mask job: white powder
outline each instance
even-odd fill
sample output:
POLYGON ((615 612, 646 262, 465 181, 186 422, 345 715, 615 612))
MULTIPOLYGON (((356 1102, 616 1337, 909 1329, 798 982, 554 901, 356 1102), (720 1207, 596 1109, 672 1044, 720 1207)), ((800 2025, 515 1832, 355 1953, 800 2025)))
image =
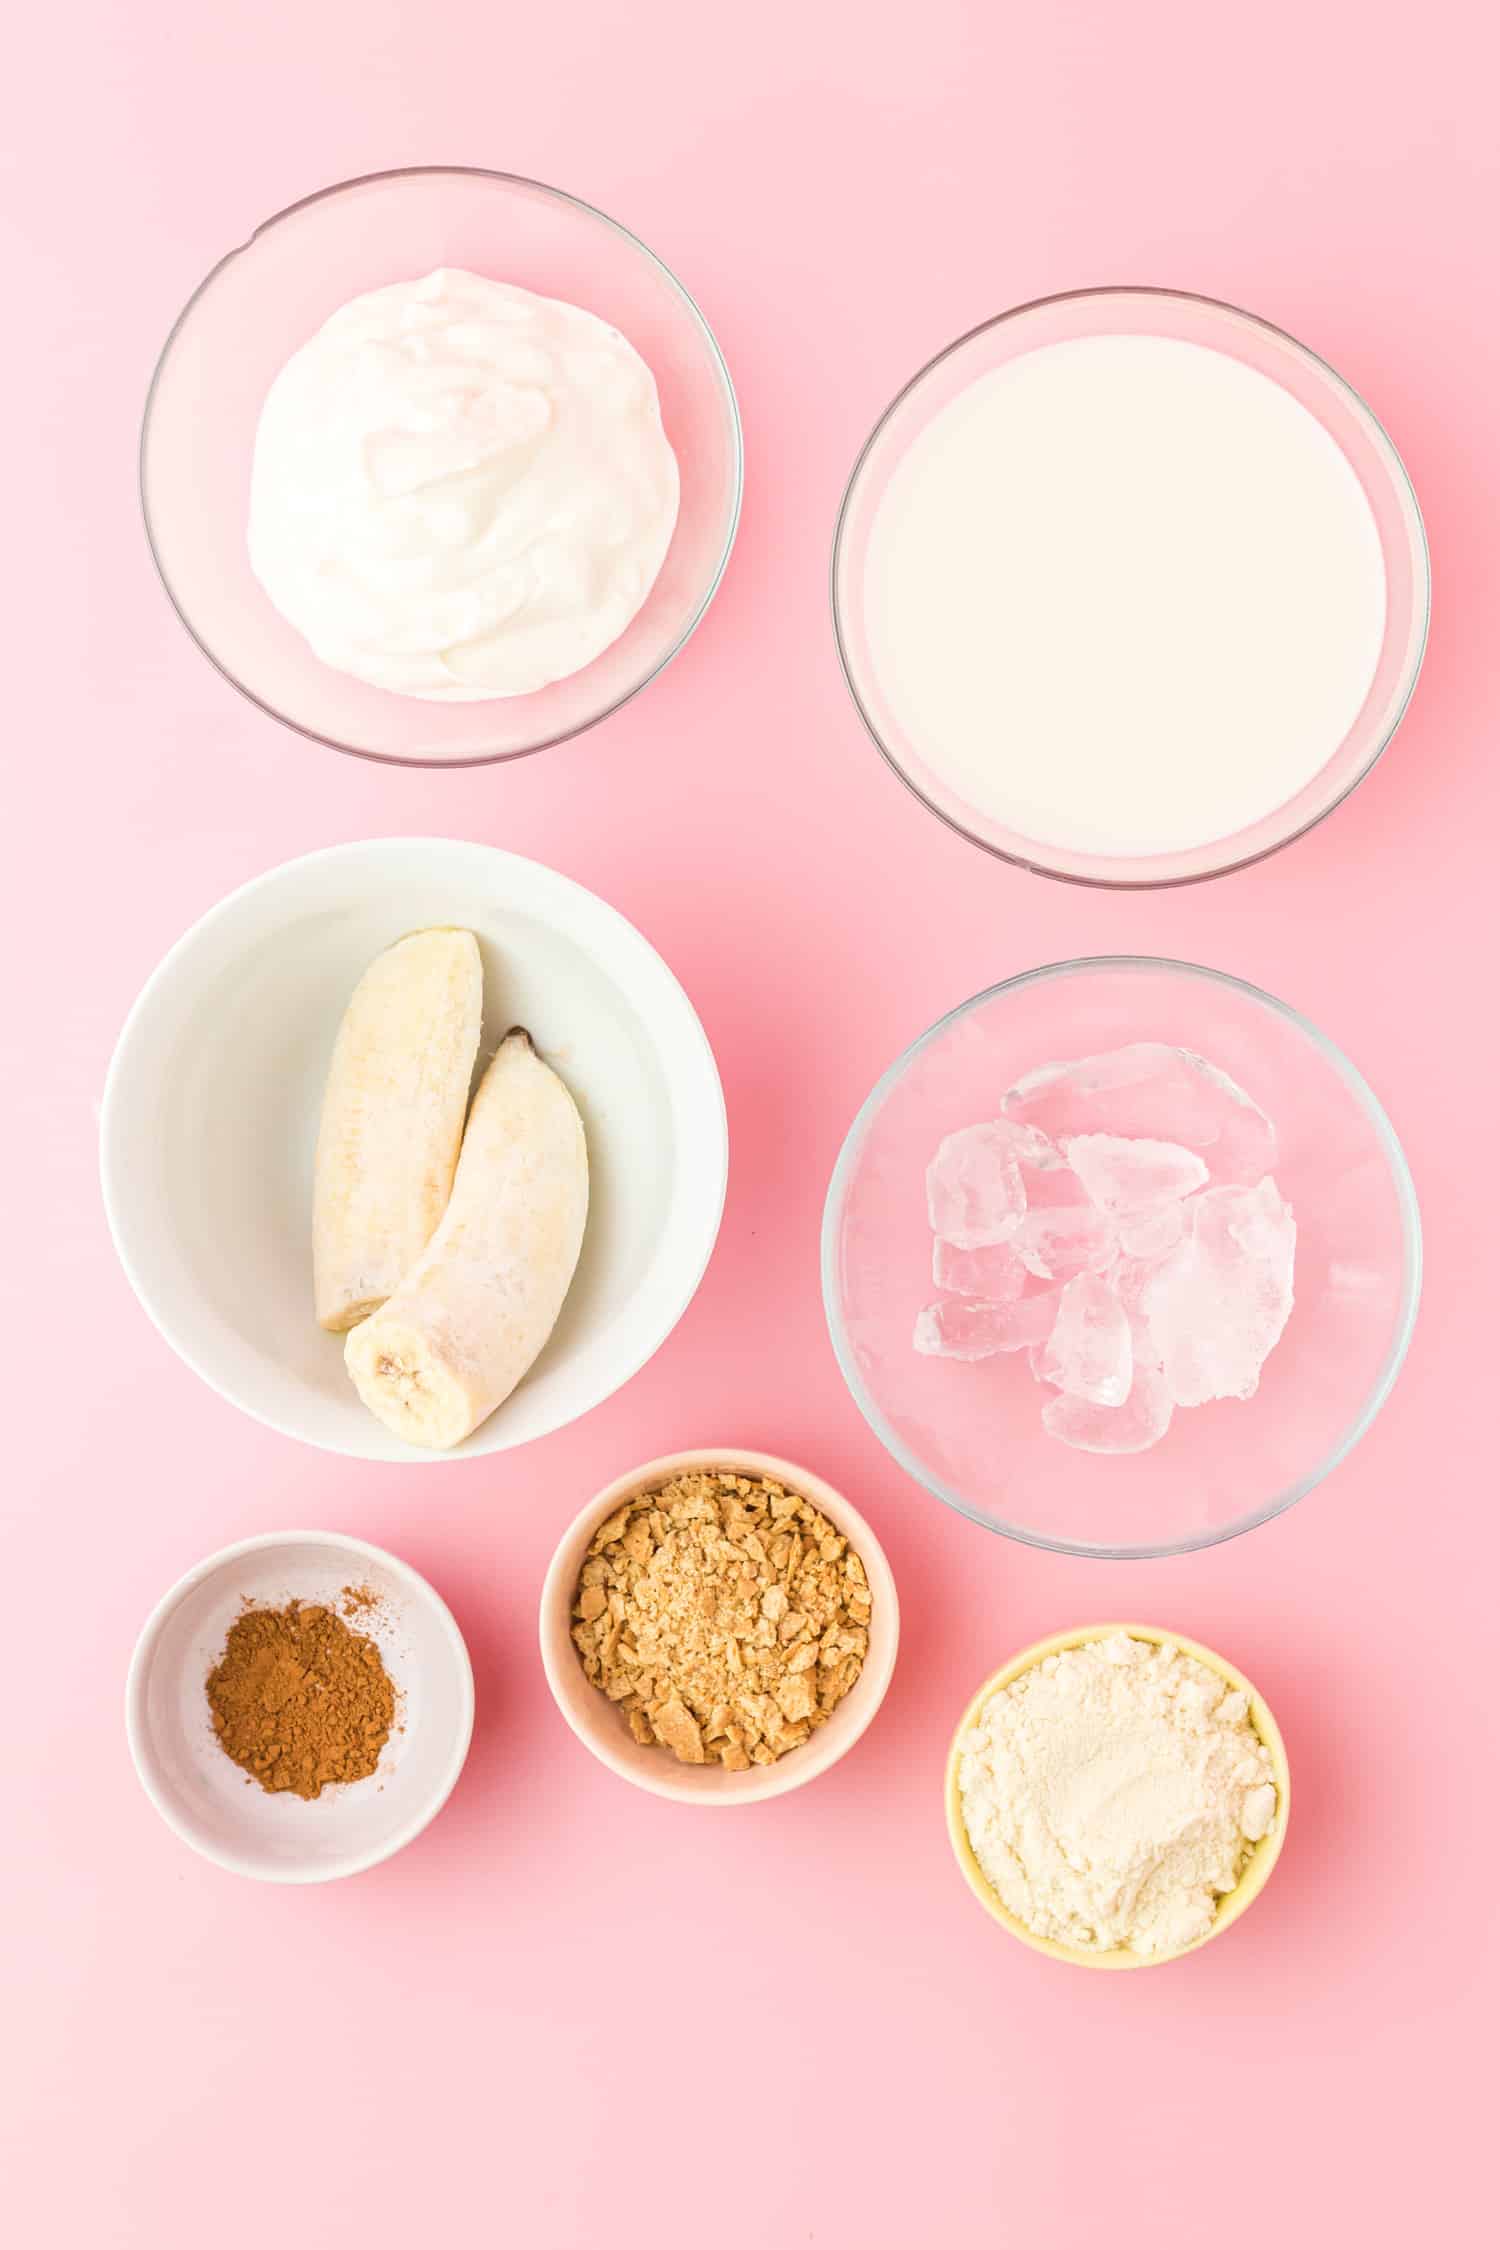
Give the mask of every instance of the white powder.
POLYGON ((1253 1844, 1272 1830, 1278 1809, 1271 1756, 1249 1722, 1247 1697, 1178 1648, 1140 1641, 1122 1633, 1049 1656, 989 1698, 962 1748, 959 1782, 965 1826, 982 1870, 1009 1911, 1041 1936, 1077 1949, 1155 1954, 1189 1944, 1210 1930, 1220 1896, 1234 1888, 1253 1844))

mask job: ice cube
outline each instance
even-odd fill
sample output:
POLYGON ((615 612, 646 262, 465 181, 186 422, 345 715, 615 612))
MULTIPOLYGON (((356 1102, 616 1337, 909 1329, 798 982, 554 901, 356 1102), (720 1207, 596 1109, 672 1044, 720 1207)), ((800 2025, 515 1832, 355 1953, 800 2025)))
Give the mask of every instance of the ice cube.
POLYGON ((918 1353, 964 1360, 977 1360, 1022 1349, 1045 1341, 1055 1323, 1061 1291, 1053 1290, 1003 1303, 955 1297, 927 1306, 918 1316, 912 1341, 918 1353))
POLYGON ((1191 1195, 1208 1181, 1208 1169, 1202 1157, 1190 1149, 1170 1141, 1099 1134, 1074 1136, 1067 1148, 1068 1163, 1082 1181, 1094 1206, 1115 1218, 1152 1213, 1164 1203, 1191 1195))
POLYGON ((1019 1297, 1026 1283, 1028 1270, 1011 1241, 966 1251, 936 1236, 933 1243, 932 1276, 935 1288, 961 1296, 1003 1302, 1019 1297))
POLYGON ((1173 1415, 1173 1401, 1162 1371, 1145 1358, 1135 1360, 1129 1393, 1124 1403, 1113 1408, 1061 1393, 1043 1406, 1042 1422, 1049 1435, 1074 1448, 1100 1454, 1126 1454, 1147 1451, 1165 1435, 1173 1415))
POLYGON ((1018 1160, 1023 1168, 1034 1172, 1048 1172, 1061 1169, 1066 1161, 1061 1150, 1046 1133, 1036 1126, 1004 1118, 1016 1135, 1015 1147, 1018 1160))
POLYGON ((1165 1257, 1180 1241, 1187 1224, 1182 1200, 1172 1200, 1120 1221, 1118 1240, 1121 1252, 1132 1259, 1153 1263, 1165 1257))
POLYGON ((1160 1260, 1120 1256, 1107 1272, 1106 1279, 1133 1321, 1140 1314, 1145 1291, 1161 1264, 1160 1260))
POLYGON ((1081 1182, 1068 1166, 1060 1151, 1053 1166, 1045 1168, 1032 1168, 1022 1164, 1022 1178, 1026 1193, 1028 1210, 1087 1207, 1088 1198, 1081 1182))
POLYGON ((1042 1064, 1018 1080, 1006 1093, 1002 1106, 1006 1116, 1036 1126, 1056 1141, 1070 1131, 1085 1130, 1099 1104, 1143 1086, 1151 1086, 1177 1069, 1178 1050, 1164 1044, 1141 1042, 1105 1053, 1042 1064))
POLYGON ((1131 1387, 1133 1356, 1129 1321, 1123 1306, 1109 1285, 1098 1276, 1083 1272, 1064 1285, 1054 1325, 1041 1362, 1042 1377, 1070 1396, 1117 1408, 1125 1403, 1131 1387))
POLYGON ((1085 1270, 1104 1271, 1116 1252, 1116 1230, 1112 1220, 1086 1203, 1079 1206, 1029 1209, 1006 1247, 1015 1253, 1028 1272, 1043 1280, 1066 1280, 1085 1270))
POLYGON ((1292 1308, 1296 1223, 1272 1178, 1255 1187, 1217 1186, 1196 1197, 1191 1205, 1192 1231, 1149 1279, 1141 1299, 1153 1350, 1162 1363, 1173 1400, 1182 1407, 1221 1398, 1248 1398, 1255 1392, 1264 1362, 1281 1337, 1292 1308))
POLYGON ((1038 1127, 1063 1145, 1076 1134, 1106 1132, 1129 1137, 1167 1137, 1196 1147, 1200 1130, 1212 1139, 1218 1131, 1217 1105, 1183 1050, 1158 1042, 1140 1042, 1108 1052, 1045 1065, 1020 1080, 1007 1092, 1002 1105, 1006 1117, 1038 1127))
POLYGON ((1254 1185, 1274 1170, 1278 1154, 1277 1131, 1263 1111, 1231 1077, 1201 1055, 1183 1049, 1184 1058, 1217 1098, 1216 1116, 1218 1128, 1211 1142, 1190 1144, 1205 1147, 1211 1175, 1215 1182, 1254 1185))
POLYGON ((1232 1243, 1251 1258, 1279 1262, 1284 1256, 1289 1267, 1295 1244, 1295 1223, 1289 1207, 1283 1201, 1274 1178, 1266 1177, 1252 1188, 1215 1190, 1199 1199, 1194 1208, 1195 1233, 1201 1228, 1215 1239, 1232 1243))
POLYGON ((1060 1144, 1080 1134, 1107 1133, 1129 1138, 1158 1138, 1208 1153, 1209 1171, 1216 1181, 1252 1184, 1273 1169, 1276 1158, 1276 1134, 1265 1114, 1229 1075, 1194 1051, 1157 1042, 1140 1042, 1107 1052, 1044 1065, 1017 1082, 1003 1098, 1004 1115, 1039 1128, 1060 1144))
POLYGON ((1022 1129, 1003 1120, 980 1123, 951 1133, 942 1141, 926 1172, 928 1214, 934 1234, 961 1249, 976 1249, 1004 1241, 1014 1230, 1026 1208, 1026 1192, 1021 1178, 1019 1150, 1030 1138, 1022 1129))

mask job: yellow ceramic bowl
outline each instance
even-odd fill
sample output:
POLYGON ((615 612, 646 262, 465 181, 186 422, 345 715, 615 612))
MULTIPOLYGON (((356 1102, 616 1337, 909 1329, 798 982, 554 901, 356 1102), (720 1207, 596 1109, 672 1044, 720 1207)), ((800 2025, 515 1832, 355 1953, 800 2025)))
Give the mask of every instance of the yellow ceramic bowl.
POLYGON ((1095 1969, 1117 1970, 1159 1965, 1205 1945, 1240 1917, 1263 1889, 1280 1853, 1290 1813, 1291 1790, 1289 1766, 1280 1731, 1267 1704, 1243 1674, 1213 1651, 1181 1635, 1150 1626, 1112 1623, 1086 1626, 1056 1634, 1025 1649, 984 1682, 969 1703, 950 1745, 945 1782, 947 1825, 955 1856, 972 1891, 993 1919, 1034 1950, 1061 1961, 1095 1969), (1210 1931, 1190 1945, 1150 1956, 1123 1949, 1097 1953, 1069 1947, 1036 1935, 1003 1905, 978 1863, 965 1826, 959 1788, 960 1747, 989 1697, 1051 1654, 1121 1632, 1142 1641, 1175 1646, 1248 1696, 1250 1722, 1271 1755, 1279 1802, 1276 1823, 1271 1833, 1255 1846, 1236 1887, 1222 1899, 1210 1931))

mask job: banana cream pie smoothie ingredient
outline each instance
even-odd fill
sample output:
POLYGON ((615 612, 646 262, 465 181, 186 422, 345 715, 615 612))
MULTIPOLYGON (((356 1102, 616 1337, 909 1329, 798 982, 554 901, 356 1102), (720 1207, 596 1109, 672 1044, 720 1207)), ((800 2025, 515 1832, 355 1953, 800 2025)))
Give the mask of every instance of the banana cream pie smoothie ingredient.
POLYGON ((434 927, 405 937, 378 956, 357 984, 340 1025, 325 1090, 314 1169, 313 1249, 316 1315, 323 1328, 341 1334, 369 1316, 397 1289, 428 1243, 445 1211, 454 1178, 481 1029, 482 967, 477 941, 469 931, 434 927))
POLYGON ((686 1764, 720 1763, 731 1772, 768 1764, 801 1745, 823 1724, 857 1680, 867 1652, 872 1600, 863 1564, 834 1525, 805 1499, 780 1485, 725 1472, 687 1474, 625 1503, 598 1527, 582 1568, 574 1605, 572 1635, 589 1679, 622 1709, 639 1744, 661 1744, 686 1764))
POLYGON ((1176 1412, 1221 1399, 1249 1400, 1293 1313, 1297 1222, 1273 1175, 1279 1141, 1270 1118, 1224 1071, 1190 1050, 1139 1041, 1109 1052, 1040 1065, 1007 1090, 1000 1115, 947 1133, 927 1169, 927 1199, 934 1240, 932 1278, 943 1297, 918 1312, 912 1339, 918 1353, 970 1362, 1031 1348, 1030 1371, 1052 1393, 1040 1410, 1045 1432, 1069 1447, 1107 1456, 1141 1453, 1165 1439, 1176 1412))
POLYGON ((585 309, 462 269, 442 269, 364 293, 339 308, 284 365, 269 389, 257 429, 251 474, 248 540, 251 567, 275 606, 326 665, 393 693, 449 703, 531 694, 582 669, 620 636, 646 599, 668 552, 679 509, 679 475, 650 368, 612 324, 585 309))
POLYGON ((525 1029, 514 1028, 503 1039, 474 1096, 446 1209, 425 1249, 382 1306, 347 1334, 344 1361, 362 1401, 385 1426, 414 1445, 443 1449, 459 1443, 504 1401, 541 1351, 558 1318, 579 1258, 588 1209, 589 1171, 584 1129, 571 1093, 539 1055, 525 1029))
POLYGON ((1270 1753, 1250 1724, 1248 1697, 1180 1649, 1118 1633, 1046 1657, 988 1699, 962 1748, 958 1780, 965 1827, 979 1864, 1004 1905, 1035 1934, 1076 1949, 1101 1952, 1127 1948, 1145 1956, 1178 1949, 1208 1934, 1221 1897, 1235 1887, 1255 1844, 1273 1830, 1280 1809, 1270 1753))
POLYGON ((396 1695, 375 1641, 353 1630, 330 1608, 293 1602, 281 1609, 247 1607, 231 1626, 222 1657, 206 1681, 206 1692, 220 1748, 268 1793, 291 1792, 310 1801, 326 1786, 357 1781, 374 1774, 394 1723, 396 1695))

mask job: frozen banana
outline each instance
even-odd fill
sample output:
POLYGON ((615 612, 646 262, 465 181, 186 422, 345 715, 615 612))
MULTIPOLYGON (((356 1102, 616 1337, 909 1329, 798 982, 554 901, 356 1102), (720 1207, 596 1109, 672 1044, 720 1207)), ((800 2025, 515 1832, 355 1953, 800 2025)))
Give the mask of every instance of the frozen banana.
POLYGON ((315 1311, 322 1328, 341 1333, 368 1317, 394 1292, 425 1249, 445 1211, 455 1173, 482 1021, 482 966, 477 941, 467 930, 425 930, 402 939, 374 960, 356 988, 339 1028, 324 1096, 314 1174, 313 1241, 315 1311))
POLYGON ((452 1448, 489 1416, 521 1380, 552 1332, 577 1265, 588 1208, 588 1159, 582 1121, 565 1084, 536 1053, 524 1029, 508 1033, 476 1092, 446 1213, 426 1250, 387 1303, 348 1335, 345 1362, 363 1401, 388 1428, 416 1445, 452 1448))

